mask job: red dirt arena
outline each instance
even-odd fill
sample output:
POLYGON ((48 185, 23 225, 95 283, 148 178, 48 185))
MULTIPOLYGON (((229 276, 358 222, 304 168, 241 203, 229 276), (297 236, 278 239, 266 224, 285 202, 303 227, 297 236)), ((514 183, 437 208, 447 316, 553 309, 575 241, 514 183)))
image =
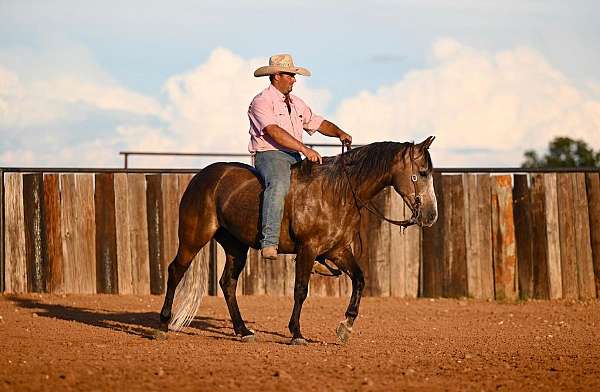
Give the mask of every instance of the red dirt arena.
POLYGON ((600 390, 600 302, 535 301, 513 304, 443 299, 364 298, 353 333, 347 345, 337 343, 335 329, 342 319, 348 300, 344 298, 307 298, 301 320, 304 336, 311 340, 308 346, 291 346, 287 327, 293 300, 285 297, 247 296, 238 299, 248 326, 258 333, 254 343, 241 343, 234 336, 223 298, 206 297, 193 324, 181 333, 170 332, 166 338, 152 338, 162 300, 160 296, 62 295, 30 295, 0 296, 0 391, 118 390, 295 391, 483 390, 515 391, 600 390))

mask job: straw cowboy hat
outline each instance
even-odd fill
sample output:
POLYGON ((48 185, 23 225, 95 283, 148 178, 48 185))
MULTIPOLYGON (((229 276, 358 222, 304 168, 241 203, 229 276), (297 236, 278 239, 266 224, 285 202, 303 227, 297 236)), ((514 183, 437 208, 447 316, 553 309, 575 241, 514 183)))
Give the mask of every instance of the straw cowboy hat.
POLYGON ((255 70, 254 75, 256 77, 266 76, 282 72, 286 72, 295 74, 299 74, 305 76, 310 76, 311 74, 309 70, 305 68, 295 66, 293 62, 292 56, 288 54, 278 54, 270 57, 268 66, 263 66, 255 70))

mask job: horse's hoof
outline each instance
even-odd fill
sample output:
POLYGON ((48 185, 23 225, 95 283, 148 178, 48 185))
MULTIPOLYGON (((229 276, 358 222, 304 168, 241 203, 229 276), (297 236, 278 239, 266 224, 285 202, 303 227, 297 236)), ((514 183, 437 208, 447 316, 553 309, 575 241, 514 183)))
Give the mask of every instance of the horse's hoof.
POLYGON ((165 333, 169 332, 169 324, 168 322, 162 323, 164 322, 161 322, 157 331, 161 331, 161 332, 165 333))
POLYGON ((153 329, 148 335, 149 338, 155 340, 165 340, 167 339, 167 335, 163 330, 159 329, 153 329))
POLYGON ((293 345, 306 345, 309 343, 303 338, 293 338, 290 344, 293 345))
POLYGON ((248 343, 255 342, 256 338, 255 334, 248 334, 250 335, 240 336, 240 341, 244 343, 248 343))
POLYGON ((336 334, 338 338, 341 342, 345 344, 349 340, 352 330, 352 328, 347 326, 346 321, 341 321, 336 330, 336 334))

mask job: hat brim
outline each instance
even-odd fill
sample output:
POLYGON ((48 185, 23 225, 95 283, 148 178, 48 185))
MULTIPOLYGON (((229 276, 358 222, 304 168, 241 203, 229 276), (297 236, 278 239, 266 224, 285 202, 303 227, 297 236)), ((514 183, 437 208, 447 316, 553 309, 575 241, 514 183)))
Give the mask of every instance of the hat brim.
POLYGON ((305 76, 311 76, 311 72, 307 69, 302 67, 290 67, 268 66, 263 66, 255 70, 254 75, 255 77, 259 77, 271 75, 283 72, 286 72, 295 74, 299 74, 305 76))

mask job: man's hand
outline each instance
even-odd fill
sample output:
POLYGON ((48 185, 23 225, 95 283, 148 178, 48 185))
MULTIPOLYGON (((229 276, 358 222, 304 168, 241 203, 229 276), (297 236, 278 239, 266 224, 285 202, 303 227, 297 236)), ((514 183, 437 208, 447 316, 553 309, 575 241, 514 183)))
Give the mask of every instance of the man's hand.
POLYGON ((343 145, 351 145, 352 141, 352 137, 344 131, 340 130, 340 132, 338 136, 343 145))
POLYGON ((308 147, 305 147, 301 152, 305 155, 307 159, 308 159, 312 162, 318 162, 320 165, 322 162, 322 158, 318 152, 308 147))

